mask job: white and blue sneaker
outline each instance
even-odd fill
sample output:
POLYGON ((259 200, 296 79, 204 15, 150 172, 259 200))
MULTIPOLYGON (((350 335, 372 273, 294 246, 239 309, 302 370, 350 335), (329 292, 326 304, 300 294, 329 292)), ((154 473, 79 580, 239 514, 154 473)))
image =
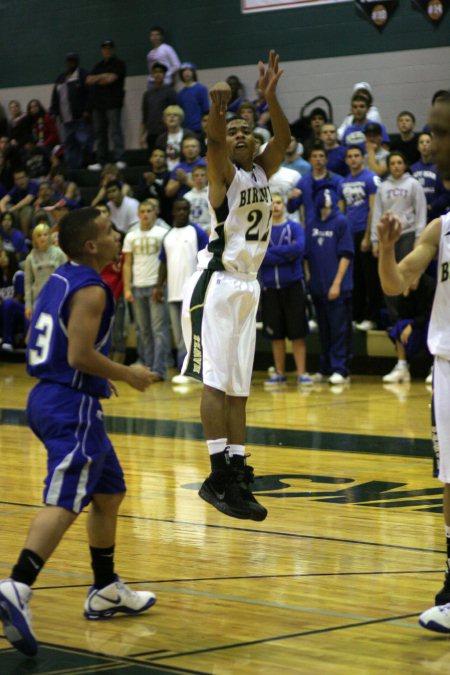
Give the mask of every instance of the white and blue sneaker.
POLYGON ((272 386, 276 387, 282 385, 286 385, 287 383, 287 379, 285 375, 282 375, 276 372, 272 374, 271 374, 269 378, 264 382, 264 385, 267 386, 271 387, 272 386))
POLYGON ((303 386, 312 386, 314 383, 313 378, 306 372, 304 372, 304 373, 298 376, 297 379, 297 384, 303 386))
POLYGON ((3 624, 5 637, 17 650, 28 656, 34 656, 38 650, 38 645, 32 629, 32 621, 31 612, 28 606, 32 593, 31 589, 28 585, 9 579, 0 580, 0 618, 3 624))
POLYGON ((441 633, 450 633, 450 603, 447 604, 435 606, 427 610, 420 615, 419 620, 420 625, 429 630, 441 633))
POLYGON ((148 609, 156 603, 156 597, 151 591, 135 591, 131 589, 118 579, 104 588, 98 589, 93 586, 89 589, 84 608, 84 616, 90 620, 95 620, 108 619, 117 613, 134 614, 140 613, 148 609))

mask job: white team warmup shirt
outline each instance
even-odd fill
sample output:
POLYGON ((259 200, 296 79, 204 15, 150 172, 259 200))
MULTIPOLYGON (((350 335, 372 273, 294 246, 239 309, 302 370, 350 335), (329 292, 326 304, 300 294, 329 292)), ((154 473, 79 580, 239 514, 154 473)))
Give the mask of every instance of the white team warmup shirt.
POLYGON ((159 255, 162 241, 167 233, 166 229, 156 224, 154 224, 150 230, 143 230, 136 228, 129 232, 125 237, 122 250, 125 253, 131 253, 133 257, 132 262, 132 286, 137 287, 146 287, 156 285, 157 281, 160 262, 159 255))

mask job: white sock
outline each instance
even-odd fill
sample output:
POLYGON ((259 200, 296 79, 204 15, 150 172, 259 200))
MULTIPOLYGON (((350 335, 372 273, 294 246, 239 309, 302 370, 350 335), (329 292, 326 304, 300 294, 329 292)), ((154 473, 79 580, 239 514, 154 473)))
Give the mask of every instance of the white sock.
POLYGON ((217 454, 224 451, 227 446, 227 438, 220 438, 222 439, 210 440, 206 441, 208 449, 209 455, 217 454))
POLYGON ((402 367, 403 368, 407 368, 408 366, 408 364, 406 360, 399 359, 398 362, 398 366, 402 367))
POLYGON ((245 458, 245 447, 244 445, 230 444, 229 447, 229 454, 231 457, 235 455, 244 456, 245 458))

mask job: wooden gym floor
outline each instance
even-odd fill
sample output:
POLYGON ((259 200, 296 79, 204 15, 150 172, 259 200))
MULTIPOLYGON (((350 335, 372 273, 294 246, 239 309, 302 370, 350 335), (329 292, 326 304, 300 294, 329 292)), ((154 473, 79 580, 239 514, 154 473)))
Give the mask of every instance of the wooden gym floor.
MULTIPOLYGON (((365 674, 443 673, 450 670, 450 643, 447 638, 423 630, 416 621, 419 613, 433 604, 434 593, 441 587, 445 559, 441 505, 441 485, 432 478, 429 435, 430 392, 422 380, 406 385, 383 386, 380 377, 354 376, 351 385, 338 388, 323 384, 301 392, 293 383, 272 392, 263 389, 264 373, 256 373, 248 410, 250 463, 256 467, 258 497, 270 511, 264 523, 228 519, 200 500, 196 493, 209 468, 199 420, 200 386, 174 387, 169 383, 157 384, 142 395, 121 384, 119 398, 104 403, 108 427, 126 473, 129 491, 121 512, 117 548, 117 570, 133 588, 148 588, 157 592, 158 602, 147 614, 96 623, 83 620, 82 610, 91 575, 82 514, 38 578, 31 603, 35 631, 41 644, 37 659, 25 659, 0 636, 0 675, 75 673, 204 673, 217 675, 246 674, 365 674)), ((40 506, 46 454, 25 424, 24 406, 32 381, 25 375, 23 364, 0 364, 0 577, 7 576, 22 545, 30 520, 40 506)))

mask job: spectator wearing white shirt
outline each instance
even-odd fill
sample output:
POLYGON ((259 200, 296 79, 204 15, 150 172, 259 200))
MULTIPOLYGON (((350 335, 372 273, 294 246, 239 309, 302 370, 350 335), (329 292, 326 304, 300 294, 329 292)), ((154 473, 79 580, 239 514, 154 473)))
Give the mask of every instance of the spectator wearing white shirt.
POLYGON ((164 79, 164 84, 173 84, 180 65, 180 60, 174 48, 165 42, 165 37, 163 29, 158 26, 154 26, 150 29, 149 37, 152 48, 147 55, 147 62, 150 75, 148 77, 148 88, 152 87, 154 81, 152 71, 153 66, 155 62, 161 62, 167 65, 167 70, 164 79))
POLYGON ((138 211, 139 203, 136 199, 123 195, 121 183, 117 180, 113 180, 108 182, 105 187, 108 201, 107 203, 110 210, 111 219, 117 229, 126 234, 132 226, 137 224, 139 221, 138 211))
POLYGON ((210 224, 211 218, 209 208, 207 178, 207 172, 206 167, 199 165, 192 170, 192 176, 193 188, 183 196, 190 202, 191 207, 189 221, 196 224, 209 233, 210 231, 210 224))

